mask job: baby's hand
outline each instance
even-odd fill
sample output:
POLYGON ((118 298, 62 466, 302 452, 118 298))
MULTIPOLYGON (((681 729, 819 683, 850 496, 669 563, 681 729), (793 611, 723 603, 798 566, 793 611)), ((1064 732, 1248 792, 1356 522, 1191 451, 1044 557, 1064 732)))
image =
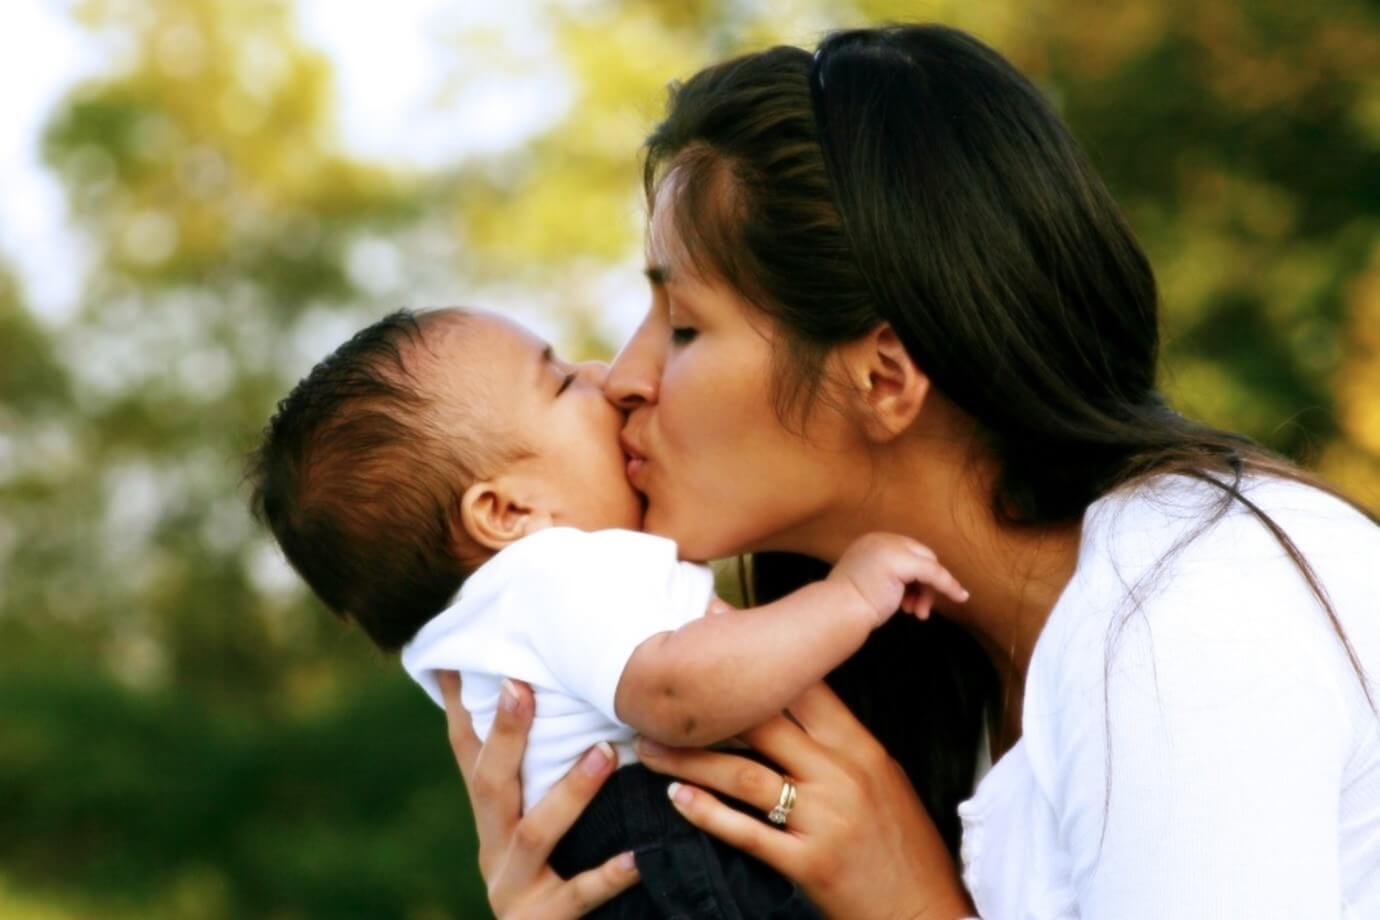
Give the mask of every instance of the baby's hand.
POLYGON ((958 602, 966 601, 969 594, 939 562, 932 551, 913 539, 890 533, 869 533, 854 541, 831 571, 827 579, 855 589, 878 626, 899 609, 923 619, 929 618, 936 590, 958 602))

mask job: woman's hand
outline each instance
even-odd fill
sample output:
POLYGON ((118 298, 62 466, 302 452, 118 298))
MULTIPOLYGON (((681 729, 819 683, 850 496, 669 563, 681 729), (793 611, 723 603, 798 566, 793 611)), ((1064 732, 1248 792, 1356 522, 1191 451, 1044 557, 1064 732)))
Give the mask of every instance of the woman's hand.
POLYGON ((487 742, 481 745, 459 700, 459 677, 451 671, 437 674, 445 705, 451 745, 468 790, 477 825, 480 867, 494 913, 501 918, 571 918, 581 916, 636 883, 638 876, 631 853, 624 853, 568 880, 561 880, 547 863, 550 852, 614 770, 614 751, 607 744, 597 745, 524 816, 521 811, 520 767, 535 707, 530 688, 505 680, 500 706, 487 742))
MULTIPOLYGON (((728 807, 705 791, 680 783, 672 784, 672 800, 691 823, 762 860, 796 882, 826 915, 853 918, 960 918, 975 913, 944 843, 901 768, 822 682, 804 693, 789 711, 794 720, 781 715, 743 735, 742 739, 784 769, 799 791, 784 830, 728 807)), ((648 767, 715 790, 769 812, 777 804, 784 780, 776 770, 748 759, 716 751, 665 748, 642 739, 637 748, 648 767)))

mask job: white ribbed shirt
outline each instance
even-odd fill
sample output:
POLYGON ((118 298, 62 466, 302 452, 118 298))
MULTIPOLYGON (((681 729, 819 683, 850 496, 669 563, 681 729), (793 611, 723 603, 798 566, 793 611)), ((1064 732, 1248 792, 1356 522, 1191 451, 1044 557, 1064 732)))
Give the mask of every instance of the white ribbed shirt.
MULTIPOLYGON (((1217 491, 1185 477, 1167 476, 1097 501, 1086 514, 1077 568, 1037 641, 1027 676, 1022 739, 993 766, 961 808, 963 876, 983 920, 1078 918, 1153 920, 1201 918, 1380 918, 1380 721, 1326 613, 1275 538, 1239 505, 1155 571, 1156 563, 1198 526, 1217 491)), ((1354 652, 1371 677, 1371 695, 1380 705, 1380 529, 1337 499, 1299 484, 1263 479, 1249 482, 1246 493, 1288 532, 1324 584, 1354 652)))

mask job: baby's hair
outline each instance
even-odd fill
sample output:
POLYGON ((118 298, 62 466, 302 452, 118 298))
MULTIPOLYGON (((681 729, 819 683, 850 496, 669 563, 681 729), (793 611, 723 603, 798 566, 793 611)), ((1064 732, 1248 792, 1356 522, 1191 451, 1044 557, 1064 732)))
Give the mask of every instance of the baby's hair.
MULTIPOLYGON (((464 488, 474 477, 466 450, 436 424, 442 412, 433 391, 419 384, 415 365, 424 358, 424 331, 439 318, 436 311, 396 311, 362 330, 316 366, 280 401, 247 468, 253 514, 270 528, 288 561, 332 612, 359 625, 379 648, 398 650, 451 601, 470 568, 457 555, 453 524, 464 488)), ((446 311, 463 320, 462 311, 446 311)))

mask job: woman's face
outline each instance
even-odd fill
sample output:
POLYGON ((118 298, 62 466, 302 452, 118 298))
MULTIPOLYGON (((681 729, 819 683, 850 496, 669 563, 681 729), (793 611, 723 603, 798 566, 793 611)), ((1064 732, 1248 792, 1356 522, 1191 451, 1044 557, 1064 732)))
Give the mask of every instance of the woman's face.
POLYGON ((623 433, 630 481, 646 498, 645 530, 677 540, 684 558, 706 559, 759 550, 809 551, 825 543, 832 513, 858 500, 859 463, 867 464, 863 440, 840 414, 822 406, 809 413, 800 431, 786 429, 773 406, 773 351, 777 334, 773 322, 724 283, 697 276, 675 235, 670 195, 674 182, 663 182, 649 233, 647 272, 653 298, 647 315, 615 361, 604 386, 607 397, 630 412, 623 433))

